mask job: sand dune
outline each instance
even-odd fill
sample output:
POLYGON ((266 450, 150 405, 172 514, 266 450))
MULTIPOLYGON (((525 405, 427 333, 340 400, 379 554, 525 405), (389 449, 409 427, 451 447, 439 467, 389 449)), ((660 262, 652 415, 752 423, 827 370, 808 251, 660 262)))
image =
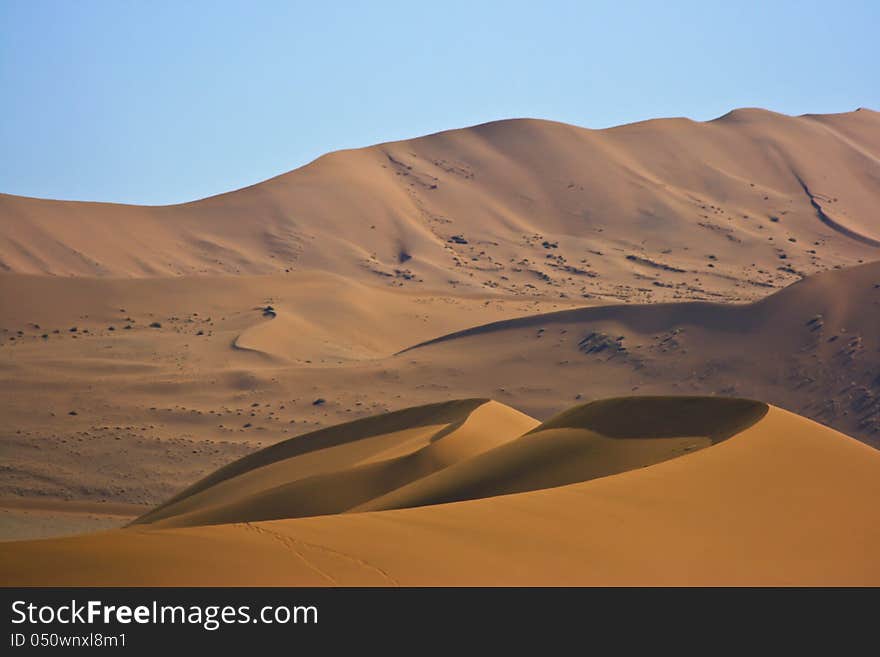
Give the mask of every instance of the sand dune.
POLYGON ((634 397, 600 401, 571 409, 549 420, 519 438, 473 458, 458 463, 355 507, 353 511, 371 511, 439 504, 562 486, 644 467, 704 448, 738 433, 760 419, 767 411, 766 405, 748 400, 709 398, 634 397))
MULTIPOLYGON (((833 491, 816 516, 874 546, 856 491, 876 492, 858 475, 875 453, 775 407, 788 409, 872 445, 880 445, 880 272, 876 210, 880 202, 880 114, 870 111, 795 117, 746 108, 705 123, 667 118, 596 131, 537 119, 502 121, 324 156, 307 166, 248 188, 177 206, 146 207, 0 196, 0 451, 0 539, 137 524, 123 530, 66 542, 3 546, 3 555, 29 573, 68 548, 84 574, 46 575, 120 582, 135 552, 162 583, 208 582, 250 552, 254 564, 226 582, 367 583, 407 583, 558 583, 570 565, 573 582, 840 582, 875 581, 854 543, 815 534, 809 518, 795 515, 790 529, 771 527, 767 559, 778 561, 796 533, 815 550, 776 577, 759 552, 756 523, 772 524, 812 476, 833 491), (554 426, 572 404, 630 395, 744 397, 772 405, 766 416, 726 437, 715 402, 698 402, 719 424, 657 435, 658 410, 628 438, 576 412, 577 426, 554 426), (717 455, 742 453, 748 443, 756 461, 776 463, 780 479, 759 484, 780 505, 765 510, 746 471, 764 466, 717 455), (668 568, 630 546, 656 534, 672 565, 668 568), (721 544, 724 521, 754 564, 721 544), (418 571, 434 543, 448 556, 431 571, 418 571), (709 551, 729 562, 729 580, 709 568, 709 551), (714 512, 737 487, 743 489, 743 506, 714 512), (681 467, 681 483, 642 484, 681 467), (778 453, 798 441, 791 474, 778 453), (810 473, 828 449, 833 473, 810 473), (678 540, 689 535, 703 551, 695 556, 678 540), (705 482, 687 463, 708 463, 705 482), (102 574, 97 553, 118 564, 102 574), (617 566, 588 566, 618 556, 617 566), (614 486, 632 481, 632 496, 614 486)), ((605 417, 640 420, 645 413, 619 411, 605 417)))
MULTIPOLYGON (((672 434, 702 434, 715 444, 644 467, 632 462, 626 471, 575 483, 548 482, 554 487, 415 508, 159 530, 146 525, 80 537, 0 544, 0 582, 21 585, 133 584, 418 585, 459 584, 680 584, 751 585, 760 584, 835 585, 880 583, 880 571, 873 557, 880 543, 873 501, 880 492, 880 452, 838 433, 780 409, 736 400, 631 398, 576 408, 534 431, 532 437, 563 431, 582 431, 580 438, 566 441, 547 436, 551 451, 561 442, 589 444, 598 428, 616 436, 607 440, 636 445, 654 440, 666 443, 672 434)), ((548 459, 536 466, 560 474, 570 465, 565 459, 548 459)), ((492 450, 506 450, 515 440, 492 450)), ((471 458, 484 460, 492 451, 471 458)))
MULTIPOLYGON (((716 394, 752 397, 793 410, 877 446, 880 433, 880 350, 875 328, 880 320, 880 270, 872 264, 812 276, 754 304, 628 304, 575 309, 559 300, 534 302, 388 291, 324 276, 196 278, 130 280, 0 276, 3 324, 9 329, 0 351, 0 386, 5 402, 1 436, 6 470, 0 474, 0 500, 32 499, 63 503, 139 505, 145 511, 228 462, 281 440, 382 412, 459 396, 497 399, 543 421, 576 402, 612 395, 716 394), (274 319, 263 315, 267 304, 278 312, 274 319), (231 348, 243 336, 248 349, 231 348)), ((0 535, 21 536, 19 529, 6 531, 0 521, 0 535)))
POLYGON ((633 398, 598 402, 571 410, 543 424, 497 402, 478 400, 419 407, 294 438, 241 459, 198 483, 133 523, 164 527, 189 526, 276 519, 436 504, 564 485, 642 467, 709 446, 756 422, 766 411, 765 405, 745 400, 711 399, 633 398), (416 420, 429 423, 416 429, 394 429, 416 420), (652 426, 645 428, 645 417, 655 418, 652 426))
POLYGON ((400 382, 395 370, 376 360, 420 340, 487 320, 566 306, 555 301, 489 300, 484 296, 421 294, 371 287, 334 276, 313 273, 276 277, 189 277, 177 279, 101 279, 0 275, 0 395, 4 400, 0 430, 5 469, 0 474, 0 500, 33 499, 57 502, 140 505, 144 511, 226 463, 262 447, 296 435, 385 411, 454 397, 418 382, 410 393, 388 390, 400 382), (368 386, 353 371, 370 373, 368 386), (276 318, 264 316, 268 304, 276 310, 276 318))
POLYGON ((242 190, 178 206, 146 207, 0 196, 0 268, 9 272, 77 276, 171 276, 185 274, 257 274, 321 271, 397 287, 428 289, 455 287, 510 294, 564 294, 581 298, 661 300, 679 298, 749 299, 808 273, 875 257, 880 235, 874 218, 878 197, 880 115, 868 109, 840 115, 791 117, 755 109, 742 109, 705 124, 684 119, 655 120, 597 131, 537 119, 502 121, 362 149, 329 154, 302 168, 242 190))
MULTIPOLYGON (((505 399, 539 417, 558 405, 561 392, 582 393, 589 398, 613 394, 707 394, 744 395, 781 405, 880 446, 880 342, 875 328, 880 324, 880 262, 813 276, 752 304, 679 303, 640 305, 631 304, 575 309, 499 321, 435 339, 401 353, 399 358, 419 363, 419 370, 441 367, 458 371, 459 389, 470 394, 494 394, 503 387, 505 399), (528 381, 531 387, 508 383, 528 381), (481 354, 478 364, 469 355, 481 354)), ((404 374, 416 367, 403 367, 404 374)))
POLYGON ((511 408, 486 400, 470 400, 421 407, 352 423, 291 439, 248 456, 226 467, 191 487, 165 504, 135 521, 135 525, 180 526, 261 520, 338 513, 355 507, 383 494, 512 440, 539 423, 511 408))

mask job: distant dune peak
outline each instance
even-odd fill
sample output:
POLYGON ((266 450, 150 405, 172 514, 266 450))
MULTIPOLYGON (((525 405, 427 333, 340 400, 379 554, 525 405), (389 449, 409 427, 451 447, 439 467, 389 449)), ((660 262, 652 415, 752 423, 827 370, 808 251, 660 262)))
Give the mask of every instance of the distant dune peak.
POLYGON ((299 169, 243 189, 182 205, 154 207, 68 202, 0 196, 0 268, 7 273, 95 277, 176 277, 188 275, 284 275, 321 271, 374 285, 418 291, 447 289, 522 297, 551 296, 592 300, 753 299, 817 271, 855 264, 876 257, 880 126, 863 112, 802 118, 757 109, 739 109, 707 123, 661 119, 596 131, 541 119, 510 119, 371 147, 331 153, 299 169))

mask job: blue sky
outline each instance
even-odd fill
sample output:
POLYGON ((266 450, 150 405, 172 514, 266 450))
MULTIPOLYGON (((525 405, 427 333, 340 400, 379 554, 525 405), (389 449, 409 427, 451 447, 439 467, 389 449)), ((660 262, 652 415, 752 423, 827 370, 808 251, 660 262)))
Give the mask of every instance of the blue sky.
POLYGON ((362 146, 508 117, 542 117, 596 128, 661 116, 685 116, 704 121, 741 106, 759 106, 790 114, 848 111, 863 106, 880 109, 880 2, 594 2, 320 2, 92 1, 0 0, 0 192, 42 197, 154 204, 183 202, 251 184, 297 167, 327 151, 362 146))

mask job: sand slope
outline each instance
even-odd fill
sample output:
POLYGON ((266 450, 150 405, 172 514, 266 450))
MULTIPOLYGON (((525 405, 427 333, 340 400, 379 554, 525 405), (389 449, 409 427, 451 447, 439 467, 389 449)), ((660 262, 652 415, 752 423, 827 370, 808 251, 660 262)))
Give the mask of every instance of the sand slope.
POLYGON ((766 405, 757 402, 720 398, 700 398, 635 397, 599 401, 573 408, 549 420, 517 439, 470 459, 458 463, 355 507, 353 511, 369 511, 432 505, 562 486, 644 467, 707 447, 741 431, 760 419, 767 411, 766 405))
POLYGON ((468 400, 416 408, 351 423, 291 439, 248 456, 221 469, 136 521, 135 525, 179 526, 260 520, 338 513, 355 507, 381 495, 510 441, 537 425, 537 421, 509 407, 487 400, 468 400))
POLYGON ((363 149, 331 153, 302 168, 245 189, 178 206, 146 207, 0 196, 0 271, 71 276, 168 276, 184 274, 259 274, 322 270, 361 280, 420 289, 455 286, 526 295, 549 292, 608 299, 754 298, 803 274, 876 257, 880 234, 877 223, 880 115, 868 109, 834 116, 791 117, 755 109, 741 109, 707 123, 665 118, 598 131, 547 121, 522 119, 491 123, 363 149))
POLYGON ((566 306, 517 299, 488 301, 485 296, 422 294, 372 287, 336 276, 314 273, 283 276, 110 279, 0 275, 0 444, 6 468, 0 473, 0 508, 25 499, 45 502, 56 512, 66 503, 126 503, 146 510, 224 464, 267 445, 314 430, 387 411, 457 397, 432 388, 429 381, 415 383, 410 393, 388 390, 400 383, 397 372, 376 360, 418 341, 489 320, 566 306), (352 370, 368 371, 366 386, 352 370), (271 304, 277 316, 266 316, 264 309, 271 304))
MULTIPOLYGON (((880 274, 876 262, 880 114, 870 111, 794 117, 745 108, 708 122, 663 119, 596 131, 545 121, 503 121, 325 156, 310 165, 249 188, 173 207, 144 207, 42 200, 0 195, 0 444, 0 509, 14 509, 0 519, 0 536, 22 536, 21 504, 47 515, 90 509, 62 526, 86 526, 91 515, 131 520, 228 463, 282 440, 385 412, 460 398, 492 398, 542 421, 578 402, 619 395, 718 394, 759 399, 814 419, 870 444, 880 444, 880 346, 877 342, 880 274)), ((387 439, 390 452, 303 475, 292 485, 280 464, 278 485, 305 486, 310 476, 344 476, 344 489, 359 492, 343 503, 299 509, 300 515, 369 503, 393 491, 373 487, 379 471, 401 487, 421 480, 428 471, 407 465, 441 423, 387 439)), ((42 518, 34 536, 47 533, 42 518)))
MULTIPOLYGON (((0 350, 0 392, 5 400, 0 431, 6 468, 0 475, 0 506, 15 506, 22 500, 38 501, 54 512, 69 504, 114 504, 140 505, 142 513, 225 464, 265 446, 322 428, 391 410, 458 397, 493 398, 543 421, 577 402, 613 395, 716 394, 752 397, 796 411, 875 445, 880 437, 880 345, 875 328, 880 322, 880 271, 876 263, 810 277, 756 304, 629 304, 575 309, 558 301, 532 302, 383 290, 323 276, 195 278, 135 280, 0 276, 5 337, 0 350), (392 356, 409 345, 470 326, 468 330, 392 356), (242 334, 249 336, 247 349, 232 347, 242 334), (262 309, 271 303, 279 315, 268 319, 262 309)), ((0 535, 22 536, 18 529, 6 531, 0 521, 0 535)))
POLYGON ((469 394, 494 394, 517 406, 540 418, 558 407, 560 396, 582 394, 588 398, 614 394, 703 394, 746 395, 790 408, 876 445, 880 443, 880 342, 876 327, 880 325, 880 262, 815 275, 751 304, 682 303, 639 305, 630 304, 576 309, 499 321, 442 337, 401 353, 399 359, 420 364, 403 367, 403 373, 455 367, 460 373, 458 389, 469 394), (478 363, 471 355, 480 354, 478 363))
POLYGON ((701 401, 692 399, 665 402, 668 415, 656 416, 657 400, 648 400, 639 414, 639 399, 612 403, 598 413, 572 412, 565 425, 534 433, 615 426, 619 442, 640 441, 633 434, 660 436, 678 433, 709 433, 706 420, 714 414, 728 417, 711 432, 716 439, 734 432, 730 438, 684 456, 579 483, 467 501, 405 509, 174 529, 154 529, 144 526, 81 537, 0 544, 0 582, 13 585, 114 584, 436 585, 441 584, 675 584, 752 585, 758 584, 833 585, 880 583, 880 570, 874 557, 880 543, 874 500, 880 492, 880 452, 794 414, 773 407, 762 417, 760 404, 744 405, 735 413, 718 413, 718 399, 700 413, 701 401), (624 408, 632 413, 621 421, 614 420, 624 408))

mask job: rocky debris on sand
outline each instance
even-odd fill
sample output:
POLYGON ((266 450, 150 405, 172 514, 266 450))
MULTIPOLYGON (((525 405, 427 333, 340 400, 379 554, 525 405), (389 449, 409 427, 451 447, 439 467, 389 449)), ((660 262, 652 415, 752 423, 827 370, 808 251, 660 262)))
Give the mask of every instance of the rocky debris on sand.
POLYGON ((598 353, 605 352, 625 354, 627 350, 623 343, 624 336, 613 338, 607 334, 600 332, 591 332, 578 343, 578 349, 584 353, 598 353))
POLYGON ((683 273, 686 271, 683 269, 659 262, 640 256, 631 254, 626 256, 627 260, 641 265, 670 272, 683 273))
POLYGON ((821 330, 824 326, 824 320, 822 314, 817 314, 805 323, 812 331, 821 330))
POLYGON ((683 346, 681 340, 684 330, 680 328, 674 328, 658 340, 658 348, 664 353, 671 350, 677 350, 683 346))

